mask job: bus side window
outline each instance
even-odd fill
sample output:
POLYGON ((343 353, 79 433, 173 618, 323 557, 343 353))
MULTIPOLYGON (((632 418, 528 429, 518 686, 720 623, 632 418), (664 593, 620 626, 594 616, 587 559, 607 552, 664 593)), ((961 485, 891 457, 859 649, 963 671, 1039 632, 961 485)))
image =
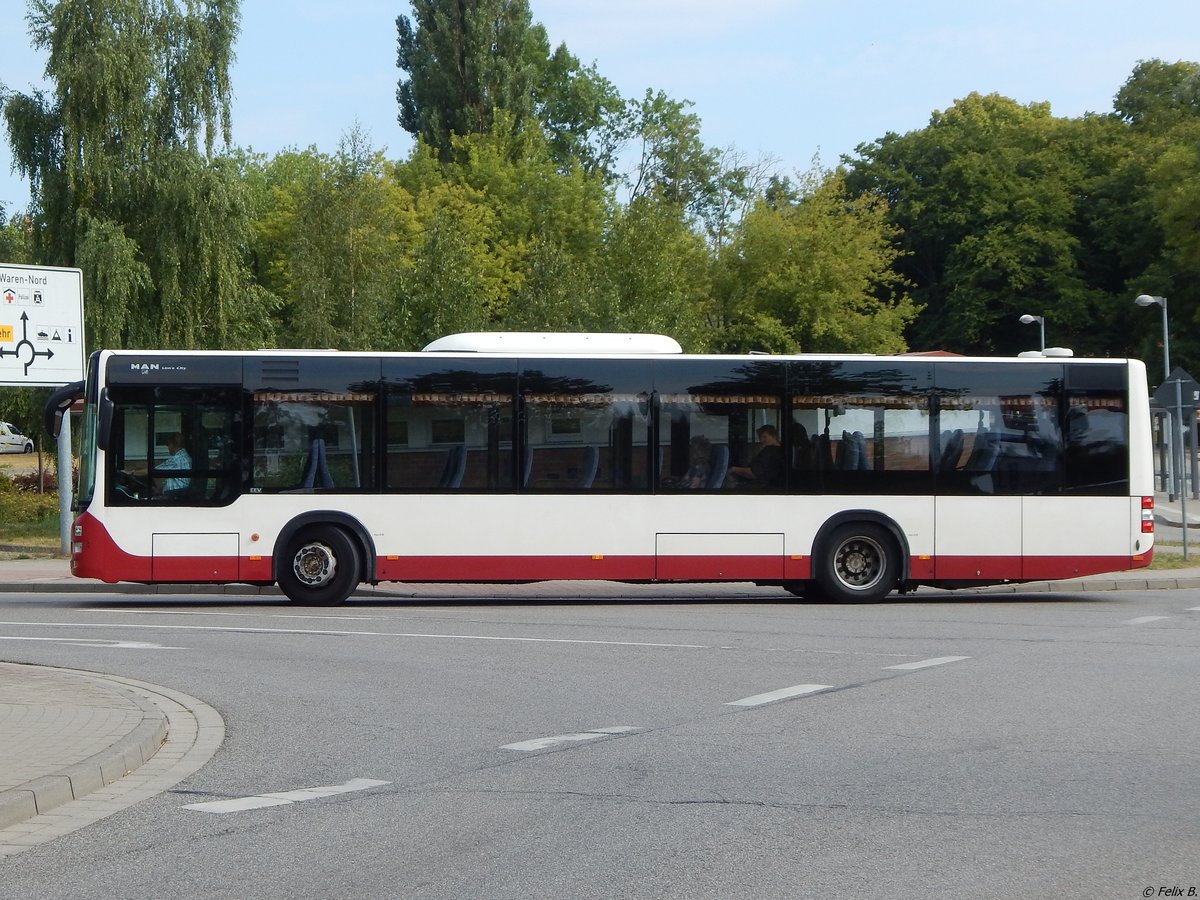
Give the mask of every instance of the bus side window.
POLYGON ((256 490, 266 492, 309 491, 356 491, 373 489, 375 483, 374 422, 374 393, 364 391, 326 392, 269 390, 253 394, 253 483, 256 490))
POLYGON ((389 388, 385 408, 385 481, 387 490, 421 492, 492 491, 510 489, 512 484, 512 394, 469 383, 461 385, 438 382, 426 390, 409 386, 389 388))

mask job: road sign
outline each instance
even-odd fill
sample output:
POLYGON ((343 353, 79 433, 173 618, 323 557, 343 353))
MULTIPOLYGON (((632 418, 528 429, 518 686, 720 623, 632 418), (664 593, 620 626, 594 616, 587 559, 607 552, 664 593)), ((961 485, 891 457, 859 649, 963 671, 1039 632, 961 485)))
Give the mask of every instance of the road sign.
POLYGON ((1169 376, 1154 392, 1153 396, 1156 402, 1165 409, 1172 410, 1176 408, 1177 401, 1176 384, 1180 385, 1178 397, 1184 411, 1193 411, 1200 406, 1200 385, 1193 377, 1180 367, 1176 367, 1171 372, 1169 376))
POLYGON ((0 263, 0 386, 58 386, 84 378, 84 355, 82 272, 75 268, 37 267, 0 263))

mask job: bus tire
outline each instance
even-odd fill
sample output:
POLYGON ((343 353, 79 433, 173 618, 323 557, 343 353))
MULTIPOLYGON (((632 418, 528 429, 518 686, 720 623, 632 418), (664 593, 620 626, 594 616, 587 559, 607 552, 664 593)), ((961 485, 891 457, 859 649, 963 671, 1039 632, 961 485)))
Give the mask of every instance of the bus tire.
POLYGON ((352 538, 341 528, 329 525, 315 525, 301 528, 287 543, 277 565, 277 578, 279 586, 290 600, 297 604, 323 606, 343 603, 359 584, 361 569, 360 556, 352 538))
POLYGON ((896 542, 884 527, 869 522, 843 524, 835 528, 826 539, 816 574, 816 581, 822 595, 832 601, 842 603, 870 603, 879 602, 898 586, 900 574, 900 560, 896 542))

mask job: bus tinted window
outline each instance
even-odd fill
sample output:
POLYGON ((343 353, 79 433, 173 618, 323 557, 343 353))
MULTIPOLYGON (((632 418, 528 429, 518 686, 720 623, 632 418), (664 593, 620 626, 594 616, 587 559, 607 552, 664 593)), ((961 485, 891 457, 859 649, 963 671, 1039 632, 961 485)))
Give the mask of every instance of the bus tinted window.
POLYGON ((400 359, 385 362, 385 482, 387 490, 428 492, 447 491, 510 491, 514 484, 513 414, 515 389, 515 363, 481 359, 474 368, 462 363, 448 364, 443 361, 400 359))
POLYGON ((1075 493, 1110 495, 1123 495, 1129 492, 1129 466, 1127 390, 1124 367, 1068 364, 1067 369, 1066 411, 1065 416, 1066 490, 1075 493))
POLYGON ((969 365, 940 365, 935 379, 939 406, 939 441, 935 464, 938 492, 962 494, 1044 494, 1061 492, 1063 484, 1063 437, 1059 423, 1062 392, 1063 366, 1059 364, 1008 365, 1001 363, 973 363, 969 365))
POLYGON ((641 492, 649 489, 650 399, 652 383, 646 363, 625 361, 563 359, 524 364, 520 376, 522 407, 521 455, 519 473, 521 490, 536 492, 611 491, 641 492))
POLYGON ((354 491, 373 489, 375 485, 374 420, 375 392, 351 391, 258 390, 252 396, 253 488, 255 492, 354 491))
POLYGON ((655 371, 655 385, 659 401, 658 465, 658 489, 664 491, 734 491, 785 492, 787 484, 787 466, 781 424, 785 382, 785 367, 777 362, 726 362, 719 360, 688 360, 657 364, 655 371))
POLYGON ((790 457, 793 490, 806 493, 928 493, 931 489, 930 472, 931 442, 930 391, 932 380, 929 363, 821 362, 793 362, 788 376, 791 389, 790 457))

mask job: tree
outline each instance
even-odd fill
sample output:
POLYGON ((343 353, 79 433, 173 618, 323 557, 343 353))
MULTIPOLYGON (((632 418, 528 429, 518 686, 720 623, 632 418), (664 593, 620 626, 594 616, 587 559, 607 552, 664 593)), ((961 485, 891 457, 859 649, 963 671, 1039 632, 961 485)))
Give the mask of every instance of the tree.
POLYGON ((32 263, 32 250, 29 220, 25 215, 10 216, 6 220, 4 208, 0 204, 0 260, 13 263, 32 263))
POLYGON ((695 219, 702 220, 717 191, 717 180, 720 169, 720 153, 705 147, 700 137, 701 123, 699 117, 687 110, 692 104, 688 101, 674 101, 661 91, 655 92, 648 89, 642 101, 633 106, 632 139, 637 146, 638 160, 630 182, 630 194, 633 199, 656 195, 688 212, 695 219))
POLYGON ((1114 102, 1115 114, 1135 128, 1162 131, 1181 121, 1200 117, 1200 64, 1193 62, 1166 63, 1157 59, 1139 62, 1131 75, 1117 93, 1114 102))
POLYGON ((420 237, 411 262, 401 273, 397 305, 391 318, 390 345, 402 349, 417 349, 436 337, 463 331, 489 330, 502 318, 518 276, 511 265, 513 254, 502 238, 496 215, 478 192, 467 186, 444 183, 433 187, 415 198, 420 237))
POLYGON ((396 166, 387 162, 360 127, 354 126, 342 137, 335 155, 322 154, 315 149, 286 151, 272 158, 246 157, 243 161, 244 178, 251 187, 255 214, 251 252, 258 280, 282 299, 278 327, 281 341, 287 346, 371 350, 388 349, 393 336, 392 317, 401 273, 412 264, 414 249, 420 240, 414 198, 396 176, 396 166))
POLYGON ((83 267, 89 300, 87 330, 92 343, 128 346, 216 347, 270 342, 272 297, 252 283, 241 256, 247 240, 248 213, 235 166, 212 153, 218 139, 228 145, 231 46, 238 30, 237 0, 198 0, 182 6, 173 0, 29 0, 33 45, 48 52, 46 75, 55 84, 51 93, 4 93, 4 114, 18 172, 31 180, 33 255, 40 263, 83 267))
POLYGON ((675 337, 685 348, 696 352, 707 348, 711 335, 703 318, 704 305, 710 293, 710 266, 703 238, 690 228, 681 207, 658 196, 635 197, 626 207, 615 209, 607 227, 597 275, 598 281, 595 295, 596 308, 595 328, 602 331, 663 333, 675 337))
POLYGON ((544 66, 537 93, 538 113, 553 158, 563 172, 579 165, 588 175, 599 174, 607 185, 619 180, 617 168, 618 155, 631 136, 631 118, 629 106, 609 80, 601 76, 594 65, 585 67, 567 49, 565 44, 560 44, 544 66))
POLYGON ((907 350, 902 333, 918 312, 894 269, 896 229, 887 222, 887 204, 877 197, 848 195, 843 172, 814 169, 802 176, 794 201, 760 199, 741 221, 734 243, 720 256, 714 332, 720 336, 711 348, 722 351, 837 352, 897 353, 907 350))
POLYGON ((851 194, 871 193, 888 201, 890 222, 898 227, 899 273, 913 285, 913 297, 924 310, 912 328, 911 342, 923 349, 943 348, 968 353, 1014 352, 1028 342, 1017 320, 1033 304, 1061 328, 1082 330, 1089 317, 1089 291, 1077 268, 1078 235, 1076 198, 1085 179, 1078 162, 1058 149, 1065 125, 1051 116, 1048 104, 1021 105, 1001 96, 972 94, 944 112, 935 113, 926 128, 903 135, 890 134, 858 149, 858 159, 849 161, 848 184, 851 194))
POLYGON ((550 52, 544 28, 533 24, 527 0, 413 0, 413 20, 401 15, 396 20, 398 38, 397 65, 409 75, 398 83, 399 125, 437 150, 443 160, 451 159, 453 135, 481 134, 490 130, 496 109, 506 110, 519 130, 536 121, 534 97, 550 52))

